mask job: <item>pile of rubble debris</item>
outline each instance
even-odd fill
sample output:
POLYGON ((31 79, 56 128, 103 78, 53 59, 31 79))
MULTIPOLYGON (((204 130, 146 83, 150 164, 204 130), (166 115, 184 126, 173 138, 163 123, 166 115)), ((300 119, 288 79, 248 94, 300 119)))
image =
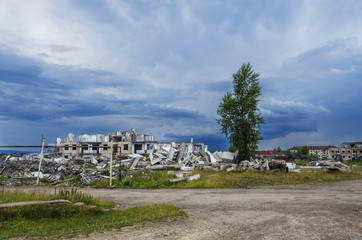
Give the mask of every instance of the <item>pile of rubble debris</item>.
MULTIPOLYGON (((117 178, 121 175, 133 174, 131 170, 141 169, 145 171, 164 170, 168 170, 177 177, 176 181, 197 179, 201 176, 192 176, 184 171, 196 170, 217 171, 224 171, 228 172, 237 171, 253 171, 266 172, 281 171, 285 172, 292 171, 315 170, 326 169, 329 171, 341 171, 346 172, 350 171, 349 166, 335 161, 311 161, 308 166, 300 167, 293 163, 287 163, 283 160, 274 159, 258 156, 249 160, 241 161, 238 165, 236 160, 238 152, 212 152, 181 143, 179 146, 171 142, 171 144, 166 144, 157 151, 153 150, 149 155, 129 154, 123 154, 120 156, 114 156, 112 166, 113 166, 112 177, 117 178), (180 173, 174 172, 176 171, 183 171, 180 173)), ((74 181, 80 182, 84 185, 89 185, 94 181, 110 178, 110 157, 90 155, 80 155, 71 160, 64 158, 58 153, 48 153, 44 154, 39 176, 42 179, 46 179, 50 184, 57 185, 62 184, 69 185, 74 181)), ((5 155, 0 158, 0 176, 7 176, 9 184, 15 184, 23 180, 35 180, 38 175, 38 170, 40 154, 17 154, 5 155)))
POLYGON ((193 149, 191 145, 187 145, 182 143, 178 146, 174 143, 170 144, 167 144, 162 147, 161 151, 155 152, 151 152, 149 155, 149 160, 142 156, 135 157, 131 154, 131 158, 121 161, 121 164, 125 164, 125 167, 135 168, 146 167, 146 169, 161 170, 196 170, 219 171, 225 171, 229 172, 234 171, 244 171, 248 170, 257 171, 287 171, 286 161, 282 160, 279 160, 267 158, 257 158, 243 161, 236 165, 238 152, 220 152, 216 151, 212 153, 201 149, 193 149))
POLYGON ((340 162, 335 161, 331 160, 313 160, 306 166, 305 167, 301 167, 302 170, 309 170, 307 169, 320 170, 325 169, 330 172, 350 172, 351 170, 351 168, 347 165, 340 162))

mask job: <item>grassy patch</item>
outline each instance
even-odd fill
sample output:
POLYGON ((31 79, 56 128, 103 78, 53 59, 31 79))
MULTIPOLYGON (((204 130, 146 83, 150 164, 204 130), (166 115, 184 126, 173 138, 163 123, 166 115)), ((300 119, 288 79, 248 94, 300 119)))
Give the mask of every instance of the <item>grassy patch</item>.
POLYGON ((350 161, 346 161, 345 164, 349 166, 353 166, 354 165, 358 167, 362 167, 362 161, 354 161, 348 160, 350 161))
POLYGON ((303 160, 299 161, 292 161, 289 163, 295 163, 296 165, 305 166, 311 161, 308 160, 303 160))
POLYGON ((122 210, 104 210, 105 207, 112 207, 113 203, 103 202, 90 196, 90 195, 81 193, 75 190, 64 190, 52 195, 46 195, 35 191, 28 194, 20 191, 14 192, 7 192, 1 198, 1 202, 26 201, 60 199, 67 199, 73 202, 84 202, 86 205, 91 204, 96 207, 79 207, 71 205, 43 206, 45 205, 29 206, 20 208, 0 209, 0 239, 25 236, 30 237, 42 237, 61 238, 73 236, 80 234, 88 234, 95 231, 100 232, 144 222, 163 220, 187 215, 175 206, 163 205, 151 205, 138 207, 122 210))
POLYGON ((330 182, 346 180, 361 179, 362 177, 362 171, 355 170, 350 173, 328 173, 323 171, 315 172, 286 173, 280 172, 269 173, 257 172, 234 172, 230 173, 220 172, 206 172, 200 171, 196 173, 201 174, 201 179, 198 181, 188 183, 186 182, 178 183, 172 186, 175 188, 186 188, 190 187, 195 188, 249 188, 255 186, 280 185, 287 184, 317 183, 318 182, 330 182))
POLYGON ((3 181, 7 181, 8 177, 6 176, 0 176, 0 183, 3 181))
MULTIPOLYGON (((339 172, 333 173, 329 173, 324 171, 292 173, 276 172, 255 172, 251 171, 241 172, 232 172, 198 171, 194 171, 194 174, 200 174, 202 179, 189 182, 185 181, 176 183, 169 183, 168 180, 175 177, 169 175, 164 171, 158 171, 150 173, 145 172, 141 172, 135 175, 126 177, 121 181, 113 180, 113 186, 117 188, 136 188, 145 189, 168 188, 248 188, 256 186, 278 185, 289 184, 315 183, 320 182, 329 182, 358 179, 362 179, 362 169, 356 169, 348 173, 343 173, 339 172)), ((109 188, 109 180, 92 182, 92 187, 109 188)))
MULTIPOLYGON (((95 231, 102 232, 106 230, 110 230, 139 223, 167 219, 185 215, 181 210, 176 207, 167 205, 152 205, 132 208, 124 210, 116 210, 105 212, 98 208, 84 209, 76 208, 69 205, 60 207, 53 207, 42 210, 42 213, 46 213, 35 218, 30 215, 21 215, 13 214, 13 217, 9 219, 1 219, 0 224, 0 239, 13 237, 30 236, 44 236, 56 238, 74 236, 80 234, 88 234, 95 231)), ((26 208, 28 212, 33 211, 39 212, 39 209, 26 208)), ((3 211, 0 214, 3 215, 3 211)))
MULTIPOLYGON (((172 185, 168 179, 175 178, 166 173, 168 171, 134 171, 123 177, 121 181, 117 179, 112 179, 112 185, 117 188, 132 188, 149 189, 166 188, 172 185)), ((98 188, 109 188, 109 180, 101 180, 99 181, 94 181, 91 183, 91 187, 98 188)))
POLYGON ((19 191, 19 190, 11 192, 7 191, 3 193, 0 193, 0 203, 18 202, 33 201, 43 201, 61 199, 68 200, 73 203, 82 202, 87 205, 92 205, 105 208, 109 208, 114 206, 115 204, 111 202, 106 202, 92 196, 90 194, 84 193, 73 188, 70 190, 63 188, 55 188, 54 194, 46 194, 38 190, 36 190, 29 192, 19 191))
POLYGON ((52 200, 54 199, 52 195, 48 195, 36 190, 28 193, 23 191, 16 190, 11 192, 9 191, 2 192, 0 196, 0 203, 18 202, 31 201, 41 201, 52 200))

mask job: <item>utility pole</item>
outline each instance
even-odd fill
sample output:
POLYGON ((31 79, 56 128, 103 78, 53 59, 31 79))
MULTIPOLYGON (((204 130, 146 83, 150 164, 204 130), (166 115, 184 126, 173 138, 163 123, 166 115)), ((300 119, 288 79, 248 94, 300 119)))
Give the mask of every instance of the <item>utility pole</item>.
POLYGON ((122 154, 121 156, 122 152, 122 148, 120 148, 120 154, 119 169, 119 173, 118 180, 121 181, 122 181, 122 163, 121 165, 122 158, 122 154))
POLYGON ((111 140, 111 146, 110 161, 110 188, 112 188, 112 164, 113 150, 113 137, 111 140))
POLYGON ((44 144, 45 140, 42 135, 42 145, 40 157, 38 170, 37 181, 37 185, 39 185, 39 181, 40 175, 41 165, 43 157, 44 144))

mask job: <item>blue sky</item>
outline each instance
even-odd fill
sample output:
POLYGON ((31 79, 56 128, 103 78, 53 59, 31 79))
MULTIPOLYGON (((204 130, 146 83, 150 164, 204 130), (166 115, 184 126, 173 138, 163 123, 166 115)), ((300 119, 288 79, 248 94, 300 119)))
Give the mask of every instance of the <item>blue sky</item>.
POLYGON ((40 144, 40 138, 43 134, 47 143, 54 143, 57 136, 65 137, 68 132, 93 134, 127 130, 134 128, 138 131, 153 133, 158 141, 185 141, 192 137, 209 145, 212 150, 224 150, 228 148, 228 142, 220 132, 216 111, 223 95, 232 88, 232 76, 244 62, 250 62, 259 74, 263 92, 259 106, 266 123, 261 126, 264 139, 259 145, 259 149, 271 149, 279 146, 285 149, 297 145, 339 145, 344 141, 362 141, 362 1, 318 0, 233 1, 215 0, 159 1, 33 0, 28 1, 4 0, 0 2, 0 145, 27 145, 40 144))

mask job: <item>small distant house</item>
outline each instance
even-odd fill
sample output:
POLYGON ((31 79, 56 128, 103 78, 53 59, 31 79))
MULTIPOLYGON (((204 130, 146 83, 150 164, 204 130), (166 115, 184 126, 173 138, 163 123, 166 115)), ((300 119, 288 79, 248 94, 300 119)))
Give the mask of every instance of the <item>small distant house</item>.
MULTIPOLYGON (((330 158, 329 151, 330 148, 335 148, 332 146, 307 146, 308 150, 310 155, 314 155, 319 156, 317 157, 321 159, 326 158, 330 158)), ((290 149, 289 149, 291 153, 297 153, 298 149, 303 147, 299 146, 296 146, 298 147, 293 147, 290 149)))
POLYGON ((271 150, 265 150, 263 151, 258 151, 258 155, 261 156, 266 157, 270 156, 268 157, 275 157, 279 155, 279 152, 271 150))

